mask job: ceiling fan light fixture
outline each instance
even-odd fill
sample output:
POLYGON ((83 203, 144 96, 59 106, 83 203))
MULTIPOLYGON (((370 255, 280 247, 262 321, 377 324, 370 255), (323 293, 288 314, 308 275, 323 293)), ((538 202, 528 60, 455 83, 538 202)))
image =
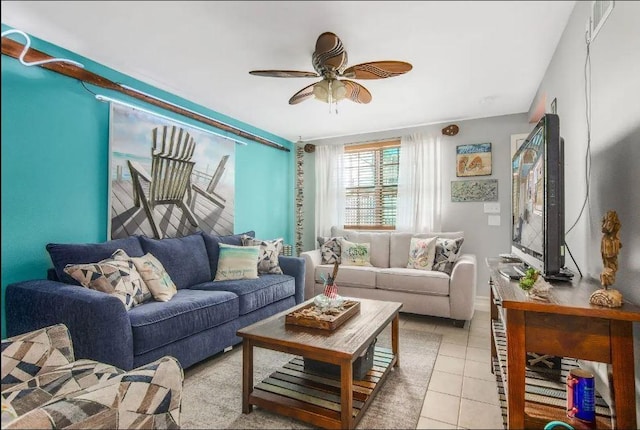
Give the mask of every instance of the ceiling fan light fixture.
POLYGON ((340 81, 335 79, 329 80, 325 79, 314 85, 313 93, 316 99, 326 103, 330 103, 339 101, 345 98, 347 91, 345 85, 340 81))

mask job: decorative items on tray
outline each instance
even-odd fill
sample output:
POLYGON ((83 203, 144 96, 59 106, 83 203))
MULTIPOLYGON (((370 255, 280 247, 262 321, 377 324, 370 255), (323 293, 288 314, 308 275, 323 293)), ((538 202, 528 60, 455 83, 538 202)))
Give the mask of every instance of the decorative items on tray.
POLYGON ((538 271, 530 267, 525 273, 525 276, 519 280, 519 285, 531 299, 547 301, 552 286, 547 282, 540 275, 538 271))
POLYGON ((324 282, 324 293, 317 295, 314 299, 314 303, 316 307, 322 313, 335 313, 339 312, 345 300, 337 294, 338 290, 335 281, 339 268, 338 262, 335 262, 332 274, 327 277, 326 279, 322 278, 324 282))
POLYGON ((622 306, 622 295, 618 290, 609 288, 615 281, 618 264, 617 257, 622 247, 619 235, 619 231, 621 227, 621 223, 615 211, 608 211, 605 215, 602 221, 602 231, 603 235, 601 243, 601 254, 604 266, 600 276, 600 281, 603 288, 596 290, 590 297, 590 303, 596 305, 604 306, 613 308, 622 306))
POLYGON ((325 287, 323 293, 314 297, 313 302, 306 305, 286 315, 285 320, 285 324, 297 325, 328 330, 334 330, 360 311, 360 302, 346 299, 338 295, 337 286, 335 282, 339 267, 337 261, 334 265, 332 274, 326 279, 323 277, 325 287))

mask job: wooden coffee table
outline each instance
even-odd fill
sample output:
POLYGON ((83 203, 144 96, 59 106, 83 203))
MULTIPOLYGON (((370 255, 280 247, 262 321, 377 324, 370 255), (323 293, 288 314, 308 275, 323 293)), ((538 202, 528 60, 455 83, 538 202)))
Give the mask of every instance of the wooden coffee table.
POLYGON ((333 331, 285 324, 285 315, 308 304, 311 300, 237 331, 237 335, 243 338, 243 413, 250 413, 254 405, 325 428, 355 428, 392 368, 399 365, 399 313, 402 303, 360 299, 353 299, 361 302, 361 312, 333 331), (340 377, 305 371, 300 357, 296 358, 256 386, 253 386, 253 346, 289 353, 340 366, 340 377), (353 380, 352 364, 369 346, 376 337, 390 322, 392 326, 392 350, 376 346, 374 356, 374 367, 362 381, 353 380))

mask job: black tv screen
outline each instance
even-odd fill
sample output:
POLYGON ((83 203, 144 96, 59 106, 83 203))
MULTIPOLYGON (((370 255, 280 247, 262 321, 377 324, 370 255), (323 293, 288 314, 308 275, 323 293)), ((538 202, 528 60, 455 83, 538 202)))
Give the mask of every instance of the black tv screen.
POLYGON ((540 271, 544 276, 559 274, 564 266, 564 179, 563 142, 560 136, 558 115, 546 114, 539 121, 515 154, 512 160, 512 252, 519 256, 526 264, 540 271))

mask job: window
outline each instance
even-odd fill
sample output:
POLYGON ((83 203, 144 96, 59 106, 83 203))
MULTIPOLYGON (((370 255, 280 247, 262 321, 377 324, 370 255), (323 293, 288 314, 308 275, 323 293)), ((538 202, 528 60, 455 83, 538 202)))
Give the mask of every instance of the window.
POLYGON ((396 216, 397 182, 398 176, 400 141, 398 140, 369 144, 346 146, 344 157, 344 178, 346 186, 345 228, 370 229, 395 229, 396 216))

